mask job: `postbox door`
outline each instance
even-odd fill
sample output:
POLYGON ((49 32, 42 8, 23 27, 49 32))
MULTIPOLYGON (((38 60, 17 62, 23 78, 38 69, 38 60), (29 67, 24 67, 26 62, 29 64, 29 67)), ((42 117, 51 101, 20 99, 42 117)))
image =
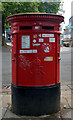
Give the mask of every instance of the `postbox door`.
POLYGON ((12 53, 12 82, 13 84, 17 84, 17 44, 18 34, 12 34, 11 36, 12 38, 11 39, 12 47, 11 45, 12 51, 11 50, 12 53))
POLYGON ((56 74, 57 77, 56 82, 59 83, 60 81, 60 59, 61 61, 60 54, 60 34, 57 34, 56 36, 57 42, 56 47, 57 45, 56 49, 57 49, 56 55, 57 61, 57 67, 56 65, 57 69, 57 73, 56 71, 57 75, 56 74))
POLYGON ((23 32, 19 34, 18 35, 18 68, 17 66, 18 70, 17 69, 18 73, 18 78, 17 83, 18 85, 27 86, 34 86, 51 85, 57 83, 57 38, 55 34, 49 33, 48 34, 44 33, 31 33, 33 34, 29 33, 23 32))

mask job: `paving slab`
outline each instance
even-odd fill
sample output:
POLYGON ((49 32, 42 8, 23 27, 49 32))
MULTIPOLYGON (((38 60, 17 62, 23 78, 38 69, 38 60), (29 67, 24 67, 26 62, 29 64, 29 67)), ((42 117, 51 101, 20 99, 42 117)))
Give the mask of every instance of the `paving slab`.
POLYGON ((64 109, 70 108, 69 104, 68 103, 63 96, 60 101, 61 105, 60 103, 61 109, 63 109, 66 108, 64 109))
POLYGON ((71 95, 71 107, 73 110, 73 95, 71 95))
POLYGON ((61 118, 68 118, 66 119, 71 118, 72 118, 71 113, 71 109, 63 109, 61 112, 61 118))
POLYGON ((71 94, 65 94, 63 95, 62 93, 61 97, 61 101, 64 103, 63 99, 64 100, 65 98, 65 100, 71 109, 71 94))
POLYGON ((38 116, 21 116, 14 114, 11 110, 11 106, 8 107, 10 108, 8 108, 6 113, 4 117, 4 118, 8 119, 6 118, 10 118, 11 120, 16 118, 22 120, 22 119, 27 120, 55 120, 59 119, 60 120, 60 112, 50 115, 46 115, 38 116))
POLYGON ((3 119, 6 113, 7 109, 6 107, 5 107, 6 108, 2 108, 2 117, 3 119))
POLYGON ((2 116, 2 108, 0 106, 0 120, 1 120, 2 116))
POLYGON ((63 90, 72 90, 67 86, 69 85, 61 85, 60 89, 63 90))
POLYGON ((73 109, 71 109, 71 116, 72 120, 73 120, 73 109))
POLYGON ((8 107, 8 104, 11 103, 11 95, 4 95, 6 94, 2 95, 2 107, 8 107))
POLYGON ((2 117, 5 118, 20 118, 20 117, 12 112, 11 113, 11 109, 9 105, 7 109, 7 110, 4 116, 2 117))

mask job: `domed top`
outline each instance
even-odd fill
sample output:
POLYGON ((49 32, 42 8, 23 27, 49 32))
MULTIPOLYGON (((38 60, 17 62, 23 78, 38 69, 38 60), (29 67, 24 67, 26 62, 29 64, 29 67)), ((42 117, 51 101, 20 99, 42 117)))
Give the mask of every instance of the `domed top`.
POLYGON ((11 23, 15 21, 20 21, 21 19, 28 20, 39 20, 44 19, 42 20, 46 19, 47 21, 47 19, 52 21, 56 21, 55 20, 60 23, 64 21, 64 17, 60 15, 53 14, 49 13, 23 13, 21 14, 15 14, 7 17, 7 22, 10 22, 11 23))

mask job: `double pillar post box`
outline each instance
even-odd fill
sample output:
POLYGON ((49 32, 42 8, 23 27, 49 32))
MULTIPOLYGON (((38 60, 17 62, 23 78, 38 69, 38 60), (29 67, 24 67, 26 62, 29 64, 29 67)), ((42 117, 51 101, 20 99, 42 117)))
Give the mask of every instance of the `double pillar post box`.
POLYGON ((60 26, 60 23, 64 21, 64 17, 59 15, 52 14, 46 13, 26 13, 22 14, 17 14, 9 16, 7 19, 8 22, 11 23, 11 29, 12 27, 11 33, 12 51, 12 82, 11 86, 12 92, 12 111, 17 114, 22 115, 29 115, 33 116, 34 115, 36 116, 50 114, 56 112, 60 110, 60 34, 59 30, 60 26))

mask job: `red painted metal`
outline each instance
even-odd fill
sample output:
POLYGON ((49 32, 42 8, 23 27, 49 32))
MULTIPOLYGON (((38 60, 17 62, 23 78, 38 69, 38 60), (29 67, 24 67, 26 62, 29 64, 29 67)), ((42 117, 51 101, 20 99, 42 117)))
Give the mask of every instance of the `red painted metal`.
POLYGON ((33 13, 35 14, 30 13, 32 14, 16 14, 8 17, 7 20, 7 21, 11 23, 12 29, 11 33, 12 37, 12 83, 21 86, 39 86, 52 85, 60 82, 60 60, 59 62, 60 56, 60 34, 59 29, 60 25, 59 24, 64 21, 64 17, 59 15, 39 13, 33 13), (44 28, 44 26, 49 26, 49 29, 44 28), (44 33, 46 36, 46 34, 50 36, 48 36, 44 37, 44 33), (21 53, 21 52, 25 52, 26 53, 21 53))

